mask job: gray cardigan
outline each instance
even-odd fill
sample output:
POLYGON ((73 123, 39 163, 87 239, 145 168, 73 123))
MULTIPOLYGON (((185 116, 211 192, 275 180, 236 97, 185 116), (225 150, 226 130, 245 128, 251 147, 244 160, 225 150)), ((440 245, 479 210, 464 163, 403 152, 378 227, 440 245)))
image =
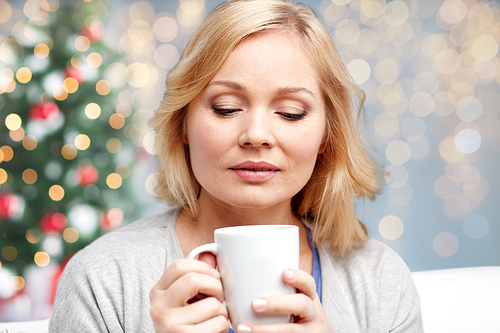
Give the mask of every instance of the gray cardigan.
MULTIPOLYGON (((150 306, 149 293, 169 264, 176 260, 184 257, 175 230, 177 211, 173 210, 163 214, 143 219, 101 237, 75 255, 69 262, 60 279, 50 324, 50 332, 155 332, 149 312, 150 306)), ((375 240, 370 240, 345 258, 339 258, 324 246, 319 248, 322 278, 322 302, 324 310, 337 333, 370 332, 422 332, 419 298, 409 270, 401 258, 390 248, 375 240)))

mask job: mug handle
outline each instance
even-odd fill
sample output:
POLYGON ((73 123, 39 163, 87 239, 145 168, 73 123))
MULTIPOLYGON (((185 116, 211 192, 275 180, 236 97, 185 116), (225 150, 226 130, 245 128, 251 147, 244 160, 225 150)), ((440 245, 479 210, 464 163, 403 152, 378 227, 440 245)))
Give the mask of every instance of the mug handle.
POLYGON ((210 244, 205 244, 197 247, 194 249, 189 253, 187 258, 189 259, 193 259, 198 255, 201 253, 205 252, 209 252, 215 255, 217 255, 218 251, 218 248, 216 243, 208 243, 210 244))

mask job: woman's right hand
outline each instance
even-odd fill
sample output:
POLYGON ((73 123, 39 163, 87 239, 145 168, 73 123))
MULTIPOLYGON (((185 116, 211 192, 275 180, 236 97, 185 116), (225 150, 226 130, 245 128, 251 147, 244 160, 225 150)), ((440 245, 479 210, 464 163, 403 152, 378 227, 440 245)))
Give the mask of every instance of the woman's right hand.
POLYGON ((152 289, 150 293, 151 308, 150 312, 156 332, 204 332, 225 333, 229 331, 228 313, 226 308, 223 304, 223 292, 219 273, 210 263, 211 259, 205 261, 188 259, 180 259, 168 266, 160 279, 152 289))

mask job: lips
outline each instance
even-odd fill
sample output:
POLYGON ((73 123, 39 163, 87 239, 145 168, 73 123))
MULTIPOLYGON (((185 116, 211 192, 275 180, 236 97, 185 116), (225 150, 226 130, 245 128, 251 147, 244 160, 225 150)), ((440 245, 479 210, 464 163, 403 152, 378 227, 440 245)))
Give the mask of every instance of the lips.
POLYGON ((250 182, 264 182, 270 179, 280 170, 275 166, 269 163, 265 162, 257 162, 247 161, 230 168, 235 174, 244 180, 250 182))

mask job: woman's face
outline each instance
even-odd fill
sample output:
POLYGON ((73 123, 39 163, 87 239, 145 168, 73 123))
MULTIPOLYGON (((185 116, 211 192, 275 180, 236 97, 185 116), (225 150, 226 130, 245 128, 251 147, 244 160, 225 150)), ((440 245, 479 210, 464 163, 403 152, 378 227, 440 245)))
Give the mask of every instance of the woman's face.
POLYGON ((311 176, 318 154, 322 152, 322 142, 325 130, 325 108, 313 67, 299 44, 288 33, 267 33, 248 37, 234 49, 211 81, 189 104, 187 116, 187 140, 193 172, 201 187, 200 199, 210 199, 217 203, 234 207, 259 209, 277 206, 290 207, 290 199, 303 188, 311 176))

